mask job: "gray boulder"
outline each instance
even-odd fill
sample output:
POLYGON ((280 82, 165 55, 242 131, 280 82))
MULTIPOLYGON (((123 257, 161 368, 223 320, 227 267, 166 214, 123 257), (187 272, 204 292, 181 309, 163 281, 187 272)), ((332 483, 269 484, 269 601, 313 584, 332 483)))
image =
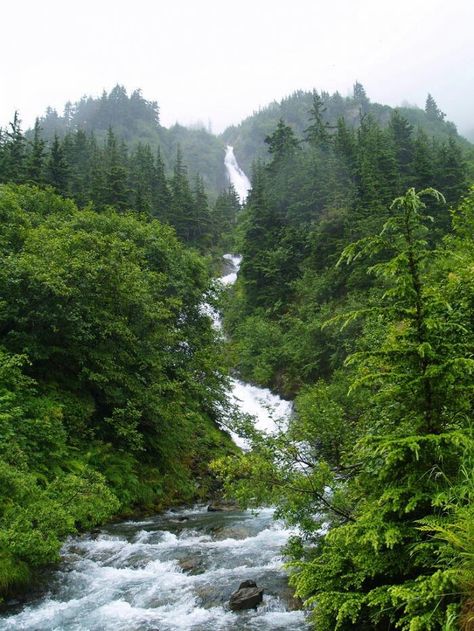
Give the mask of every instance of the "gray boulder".
POLYGON ((251 580, 247 580, 241 583, 237 591, 232 594, 229 603, 230 609, 234 611, 255 608, 263 601, 263 588, 258 588, 255 582, 251 580))

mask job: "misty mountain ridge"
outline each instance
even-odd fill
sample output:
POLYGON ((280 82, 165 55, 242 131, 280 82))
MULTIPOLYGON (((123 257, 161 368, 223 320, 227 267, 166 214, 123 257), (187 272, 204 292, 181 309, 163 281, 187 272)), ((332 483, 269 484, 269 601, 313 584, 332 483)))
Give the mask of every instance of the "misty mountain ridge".
MULTIPOLYGON (((62 115, 52 108, 48 108, 39 120, 45 139, 52 140, 56 134, 60 137, 80 129, 104 139, 109 128, 128 145, 149 144, 152 149, 160 148, 167 170, 171 169, 176 155, 177 147, 181 148, 191 176, 200 173, 208 190, 213 193, 223 189, 227 183, 224 161, 225 144, 234 145, 236 157, 244 170, 249 171, 254 160, 266 157, 268 148, 264 141, 266 136, 272 133, 281 118, 292 127, 297 137, 301 139, 308 124, 313 92, 300 90, 282 99, 266 105, 236 125, 229 126, 221 135, 216 135, 203 126, 184 126, 177 123, 168 129, 160 124, 159 102, 146 100, 139 89, 129 95, 125 87, 117 84, 108 94, 105 90, 100 97, 85 96, 75 103, 67 102, 62 115)), ((371 102, 362 85, 356 82, 352 96, 343 97, 338 91, 332 94, 322 91, 320 95, 324 108, 324 118, 329 130, 336 127, 337 120, 342 117, 350 127, 358 127, 362 116, 371 116, 383 126, 387 125, 394 110, 398 110, 414 128, 421 127, 429 137, 443 142, 452 137, 465 148, 472 148, 470 142, 458 134, 455 124, 445 119, 445 114, 435 106, 431 112, 406 103, 398 108, 371 102)))

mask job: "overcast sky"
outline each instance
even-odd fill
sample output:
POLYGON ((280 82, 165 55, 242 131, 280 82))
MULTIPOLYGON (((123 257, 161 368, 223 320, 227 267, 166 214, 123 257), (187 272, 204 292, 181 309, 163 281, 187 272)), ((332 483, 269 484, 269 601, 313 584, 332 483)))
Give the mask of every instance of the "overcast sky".
POLYGON ((104 88, 110 90, 118 81, 129 89, 142 88, 145 98, 159 101, 162 125, 210 121, 216 132, 252 113, 256 109, 297 89, 320 89, 348 94, 355 80, 362 81, 371 100, 398 106, 403 100, 423 107, 427 92, 431 92, 444 112, 463 130, 474 129, 474 0, 276 0, 81 0, 75 3, 64 0, 17 0, 1 4, 0 69, 0 125, 4 126, 17 108, 26 126, 49 105, 61 110, 67 100, 75 101, 85 94, 99 95, 104 88))

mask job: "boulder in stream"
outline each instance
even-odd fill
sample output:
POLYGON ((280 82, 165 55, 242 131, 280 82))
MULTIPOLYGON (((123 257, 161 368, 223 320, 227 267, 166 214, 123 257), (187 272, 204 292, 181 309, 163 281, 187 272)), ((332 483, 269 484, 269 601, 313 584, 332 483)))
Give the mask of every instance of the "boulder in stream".
POLYGON ((247 580, 241 583, 237 591, 232 594, 229 603, 230 609, 234 611, 255 608, 263 601, 263 588, 258 588, 255 582, 251 580, 247 580))
POLYGON ((209 504, 207 508, 207 512, 221 512, 234 511, 238 510, 238 506, 236 502, 229 500, 219 500, 221 501, 216 501, 209 504))

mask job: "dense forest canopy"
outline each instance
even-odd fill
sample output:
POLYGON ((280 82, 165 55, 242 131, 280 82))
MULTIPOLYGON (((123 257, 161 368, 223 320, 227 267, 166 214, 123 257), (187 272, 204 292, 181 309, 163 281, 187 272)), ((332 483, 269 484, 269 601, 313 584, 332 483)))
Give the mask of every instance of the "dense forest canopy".
POLYGON ((99 98, 85 96, 76 103, 67 102, 62 113, 50 108, 38 120, 45 140, 52 142, 56 134, 60 139, 83 130, 89 137, 92 133, 99 143, 103 141, 110 128, 119 140, 126 143, 132 151, 139 145, 149 145, 154 155, 159 147, 167 174, 171 172, 179 145, 185 155, 191 178, 199 174, 203 179, 207 190, 213 197, 228 184, 223 161, 225 147, 221 141, 204 128, 188 128, 178 124, 166 129, 160 123, 158 102, 145 100, 140 90, 135 90, 129 96, 124 86, 116 85, 108 94, 105 90, 99 98))
MULTIPOLYGON (((471 145, 457 133, 456 126, 451 122, 445 120, 445 116, 439 109, 433 97, 429 94, 424 109, 413 106, 403 106, 394 108, 371 101, 362 85, 356 82, 351 96, 344 97, 338 92, 331 94, 322 90, 318 95, 321 100, 323 118, 331 130, 337 126, 338 119, 342 117, 350 128, 358 127, 362 115, 370 114, 382 127, 386 127, 395 108, 412 125, 416 128, 420 127, 430 139, 446 142, 450 137, 455 138, 465 149, 471 145)), ((252 162, 258 158, 267 158, 267 153, 264 138, 272 132, 281 117, 293 130, 298 138, 302 139, 308 123, 308 115, 311 110, 314 92, 299 90, 278 102, 274 102, 256 112, 237 125, 229 127, 223 134, 225 141, 235 147, 236 154, 244 170, 250 170, 252 162)))

